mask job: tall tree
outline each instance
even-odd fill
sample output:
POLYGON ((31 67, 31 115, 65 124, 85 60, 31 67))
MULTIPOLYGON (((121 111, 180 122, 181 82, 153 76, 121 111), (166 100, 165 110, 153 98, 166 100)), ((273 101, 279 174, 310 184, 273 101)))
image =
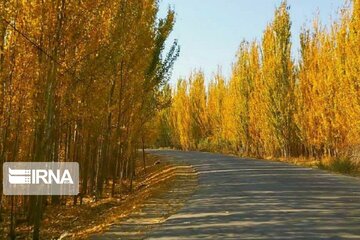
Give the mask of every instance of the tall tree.
POLYGON ((268 98, 268 109, 267 116, 271 126, 271 134, 267 140, 274 142, 271 151, 271 155, 281 155, 286 157, 290 155, 293 141, 295 127, 293 119, 294 109, 294 89, 295 81, 293 68, 294 66, 291 56, 291 23, 289 13, 289 8, 284 1, 275 12, 275 17, 272 23, 266 28, 262 42, 262 61, 263 65, 262 72, 262 76, 267 87, 266 94, 268 98))

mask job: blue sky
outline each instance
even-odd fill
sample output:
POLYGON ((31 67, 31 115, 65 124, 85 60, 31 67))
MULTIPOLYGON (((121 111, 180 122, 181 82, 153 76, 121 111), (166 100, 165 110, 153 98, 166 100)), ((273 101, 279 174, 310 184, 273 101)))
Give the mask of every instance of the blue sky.
MULTIPOLYGON (((205 73, 206 77, 210 78, 220 65, 222 72, 227 78, 231 72, 231 65, 235 60, 235 56, 240 43, 244 39, 250 41, 254 39, 260 40, 264 29, 268 23, 272 20, 275 7, 281 3, 281 0, 160 0, 160 16, 164 16, 169 6, 176 10, 176 21, 174 30, 170 37, 169 42, 178 39, 181 49, 180 56, 175 64, 171 83, 174 84, 179 77, 186 77, 194 69, 202 69, 205 73)), ((290 11, 292 23, 293 53, 294 58, 298 55, 299 43, 299 34, 304 24, 309 25, 318 11, 320 19, 324 24, 329 24, 332 19, 336 18, 338 9, 345 4, 345 0, 288 0, 288 3, 291 7, 290 11)))

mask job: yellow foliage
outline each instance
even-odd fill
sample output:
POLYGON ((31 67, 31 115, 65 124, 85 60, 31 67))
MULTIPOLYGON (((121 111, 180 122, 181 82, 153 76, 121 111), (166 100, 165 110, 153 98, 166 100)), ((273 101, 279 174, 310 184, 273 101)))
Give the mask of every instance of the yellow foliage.
POLYGON ((300 37, 301 47, 301 55, 297 65, 293 60, 291 54, 291 24, 288 5, 284 1, 275 11, 274 20, 266 27, 260 44, 256 41, 250 43, 243 41, 240 45, 236 61, 233 66, 232 74, 227 82, 219 73, 211 80, 206 93, 203 75, 192 75, 189 80, 189 90, 183 79, 174 94, 173 112, 179 112, 171 116, 178 124, 173 124, 173 131, 181 132, 179 147, 186 149, 193 148, 217 151, 231 151, 238 154, 264 157, 275 156, 289 157, 302 155, 313 157, 335 156, 344 153, 354 146, 360 144, 360 4, 360 0, 353 0, 351 9, 343 9, 339 22, 334 22, 328 30, 315 19, 312 29, 304 29, 300 37))

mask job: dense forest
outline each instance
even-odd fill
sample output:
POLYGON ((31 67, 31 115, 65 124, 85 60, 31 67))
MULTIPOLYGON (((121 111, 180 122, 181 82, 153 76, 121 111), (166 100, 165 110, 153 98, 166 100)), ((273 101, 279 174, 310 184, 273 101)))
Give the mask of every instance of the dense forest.
MULTIPOLYGON (((164 53, 165 42, 172 30, 174 22, 174 12, 170 8, 165 18, 158 18, 158 0, 145 0, 133 1, 123 0, 67 1, 63 0, 41 1, 15 1, 1 0, 0 7, 0 163, 19 161, 49 162, 78 162, 80 166, 81 186, 81 196, 94 193, 101 195, 105 182, 109 179, 113 179, 112 196, 117 188, 116 184, 124 180, 131 182, 134 176, 134 161, 137 149, 142 146, 148 131, 147 125, 156 112, 169 104, 170 97, 167 84, 173 64, 179 53, 179 48, 176 41, 169 47, 169 52, 164 53)), ((3 207, 16 206, 18 212, 26 212, 28 223, 33 225, 33 238, 38 240, 42 213, 46 204, 59 204, 63 197, 57 196, 48 197, 44 196, 4 196, 0 194, 0 218, 3 207)), ((12 218, 10 234, 14 237, 14 223, 12 218)))
POLYGON ((260 41, 243 41, 237 53, 237 59, 232 68, 232 76, 226 80, 219 70, 210 81, 206 80, 202 71, 194 71, 188 79, 180 79, 173 93, 172 108, 163 110, 158 117, 160 133, 157 144, 161 146, 169 145, 186 150, 201 150, 236 153, 243 156, 266 157, 301 157, 320 159, 326 158, 347 157, 355 153, 360 143, 360 1, 356 0, 348 3, 340 12, 339 19, 328 26, 323 26, 316 16, 311 27, 304 27, 299 39, 291 39, 291 21, 289 13, 290 8, 285 1, 275 11, 273 21, 268 24, 260 41), (297 61, 292 53, 292 41, 300 41, 301 48, 297 61))

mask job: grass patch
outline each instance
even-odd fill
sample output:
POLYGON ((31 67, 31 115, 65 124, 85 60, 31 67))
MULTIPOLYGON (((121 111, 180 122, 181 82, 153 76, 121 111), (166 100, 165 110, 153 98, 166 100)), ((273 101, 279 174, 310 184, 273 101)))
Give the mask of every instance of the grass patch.
POLYGON ((350 175, 359 175, 360 171, 360 164, 356 163, 350 159, 345 157, 340 157, 328 161, 326 162, 322 161, 316 166, 321 169, 339 173, 350 175))

